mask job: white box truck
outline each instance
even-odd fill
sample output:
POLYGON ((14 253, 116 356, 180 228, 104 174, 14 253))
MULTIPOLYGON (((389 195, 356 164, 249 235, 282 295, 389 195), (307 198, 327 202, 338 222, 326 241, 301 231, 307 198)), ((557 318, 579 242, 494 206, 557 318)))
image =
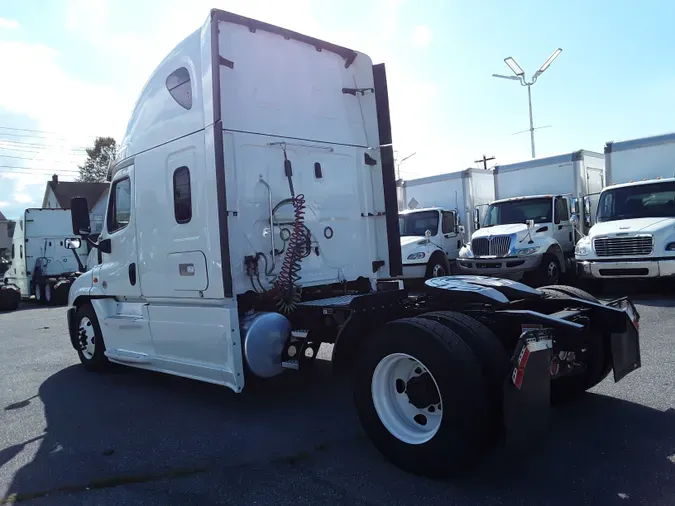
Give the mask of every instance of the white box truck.
POLYGON ((597 209, 597 221, 586 236, 577 243, 575 254, 581 275, 590 280, 601 280, 609 278, 659 278, 675 276, 675 134, 663 135, 619 142, 607 142, 605 149, 605 158, 607 186, 601 192, 597 209))
POLYGON ((88 253, 88 246, 81 238, 72 234, 72 224, 71 211, 66 209, 27 208, 18 220, 12 240, 11 253, 11 263, 9 269, 5 272, 3 285, 7 287, 11 286, 20 293, 20 298, 28 299, 34 296, 37 302, 43 304, 65 304, 71 284, 85 268, 84 264, 88 253))
POLYGON ((591 227, 592 218, 586 209, 580 209, 582 200, 591 194, 597 194, 603 188, 604 168, 604 158, 602 154, 584 150, 571 153, 507 165, 497 165, 494 170, 496 200, 488 206, 481 225, 478 212, 476 218, 478 230, 472 235, 471 242, 462 249, 457 263, 459 272, 467 274, 478 274, 526 280, 528 284, 535 286, 558 283, 561 275, 567 272, 574 273, 573 259, 576 240, 591 227), (579 218, 578 229, 574 226, 575 216, 579 218))
POLYGON ((452 271, 461 248, 473 231, 473 208, 485 206, 494 199, 494 183, 492 170, 469 168, 462 171, 403 181, 400 197, 403 205, 399 205, 399 226, 403 266, 403 278, 429 278, 447 275, 452 271))
MULTIPOLYGON (((213 9, 205 24, 173 49, 151 76, 139 98, 114 165, 106 219, 96 245, 103 260, 77 279, 71 287, 67 315, 71 343, 87 371, 100 371, 110 362, 217 383, 241 393, 248 377, 271 377, 314 361, 319 344, 331 343, 333 367, 354 373, 354 403, 366 433, 382 453, 400 467, 419 474, 442 476, 463 469, 504 425, 515 431, 531 430, 554 398, 578 395, 613 371, 617 381, 639 366, 637 314, 627 297, 602 305, 560 286, 537 290, 509 280, 440 278, 427 280, 425 293, 409 297, 400 280, 377 282, 379 277, 400 275, 401 266, 396 191, 385 70, 365 54, 232 13, 213 9), (542 323, 542 329, 522 328, 526 323, 542 323), (525 315, 511 308, 534 309, 525 315)), ((90 230, 87 199, 72 200, 73 231, 86 236, 90 230)))

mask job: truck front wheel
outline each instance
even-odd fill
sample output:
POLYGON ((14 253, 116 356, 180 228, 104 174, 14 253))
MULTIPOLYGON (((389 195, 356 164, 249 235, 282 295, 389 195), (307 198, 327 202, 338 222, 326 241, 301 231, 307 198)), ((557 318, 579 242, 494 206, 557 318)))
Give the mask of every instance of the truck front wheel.
POLYGON ((428 279, 438 277, 446 276, 450 275, 450 267, 449 263, 447 259, 443 254, 439 253, 434 253, 430 259, 427 265, 426 273, 425 278, 428 279))
POLYGON ((546 285, 556 285, 560 280, 560 266, 557 257, 552 254, 547 253, 543 255, 542 261, 537 270, 530 272, 528 278, 529 285, 536 287, 546 285))
POLYGON ((386 458, 403 470, 432 478, 442 478, 457 474, 467 469, 478 457, 489 439, 490 428, 493 424, 488 387, 479 364, 468 345, 452 330, 439 322, 422 318, 408 318, 387 323, 364 346, 359 355, 355 369, 354 402, 364 430, 375 446, 386 458))
POLYGON ((93 372, 100 372, 106 369, 109 364, 107 357, 105 355, 105 345, 97 316, 91 304, 87 303, 78 308, 75 319, 75 327, 77 334, 77 342, 79 346, 77 351, 81 362, 86 370, 93 372))

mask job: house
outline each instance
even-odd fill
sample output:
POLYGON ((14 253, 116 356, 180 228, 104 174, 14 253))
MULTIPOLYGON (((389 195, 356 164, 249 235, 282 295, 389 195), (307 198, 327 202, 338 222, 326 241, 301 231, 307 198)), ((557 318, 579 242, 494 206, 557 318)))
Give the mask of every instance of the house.
POLYGON ((7 256, 7 253, 11 247, 12 240, 9 233, 9 221, 0 211, 0 258, 7 256))
POLYGON ((103 220, 105 214, 109 187, 109 183, 105 182, 98 183, 84 182, 64 182, 58 180, 58 175, 55 174, 47 184, 42 205, 43 208, 55 208, 70 209, 70 200, 74 197, 85 197, 88 202, 90 215, 92 234, 98 234, 102 230, 103 220))

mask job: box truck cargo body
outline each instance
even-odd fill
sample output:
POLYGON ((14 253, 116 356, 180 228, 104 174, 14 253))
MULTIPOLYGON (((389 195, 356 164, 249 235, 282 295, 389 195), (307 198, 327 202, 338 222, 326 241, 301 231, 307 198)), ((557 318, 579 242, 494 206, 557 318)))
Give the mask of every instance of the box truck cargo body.
POLYGON ((675 276, 675 133, 626 141, 607 143, 605 149, 607 184, 600 195, 597 210, 597 222, 590 230, 589 235, 578 242, 575 254, 580 272, 584 277, 600 280, 606 278, 651 278, 675 276))
POLYGON ((472 235, 471 242, 462 249, 458 263, 459 271, 468 274, 480 274, 521 279, 525 277, 532 284, 545 284, 556 283, 562 274, 572 267, 576 240, 590 228, 593 218, 588 207, 581 204, 591 195, 599 193, 603 186, 604 174, 604 158, 602 154, 584 150, 572 153, 513 164, 496 166, 494 172, 496 200, 488 206, 481 225, 479 212, 475 214, 477 230, 472 235))

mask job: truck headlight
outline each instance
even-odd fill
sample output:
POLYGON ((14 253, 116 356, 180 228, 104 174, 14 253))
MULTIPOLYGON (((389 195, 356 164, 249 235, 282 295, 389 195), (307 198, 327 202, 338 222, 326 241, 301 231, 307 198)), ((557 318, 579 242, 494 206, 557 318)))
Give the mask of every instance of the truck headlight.
POLYGON ((675 251, 675 242, 671 242, 667 244, 665 248, 665 251, 675 251))
POLYGON ((590 253, 590 249, 589 245, 583 244, 577 244, 575 247, 575 256, 585 256, 589 254, 590 253))
POLYGON ((423 252, 416 252, 418 253, 413 253, 407 256, 407 260, 417 260, 425 258, 425 253, 423 252))
POLYGON ((575 256, 585 256, 591 254, 592 252, 591 242, 589 237, 585 236, 578 241, 575 247, 575 256))
POLYGON ((459 254, 458 254, 460 258, 473 258, 473 253, 470 244, 466 244, 460 249, 459 254))
POLYGON ((540 246, 534 246, 536 247, 532 247, 520 249, 516 250, 515 252, 517 256, 527 256, 535 254, 540 250, 540 246))

